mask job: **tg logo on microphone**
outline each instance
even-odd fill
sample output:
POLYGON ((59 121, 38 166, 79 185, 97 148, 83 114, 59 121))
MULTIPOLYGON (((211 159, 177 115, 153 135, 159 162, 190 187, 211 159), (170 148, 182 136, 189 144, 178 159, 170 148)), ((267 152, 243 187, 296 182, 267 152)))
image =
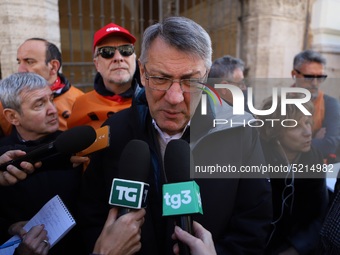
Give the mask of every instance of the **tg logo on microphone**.
POLYGON ((109 200, 109 204, 129 208, 138 209, 146 207, 146 201, 149 185, 145 183, 141 182, 122 179, 115 178, 112 183, 111 192, 109 200))
POLYGON ((199 213, 203 214, 202 206, 199 187, 195 181, 189 181, 187 182, 175 183, 163 185, 163 216, 178 215, 199 213))
POLYGON ((190 193, 192 192, 189 190, 183 190, 179 193, 181 194, 174 194, 170 196, 170 195, 167 191, 164 196, 165 202, 167 206, 170 206, 174 209, 176 209, 180 208, 181 204, 190 204, 190 203, 192 200, 190 193), (183 194, 183 198, 182 200, 182 196, 183 194))

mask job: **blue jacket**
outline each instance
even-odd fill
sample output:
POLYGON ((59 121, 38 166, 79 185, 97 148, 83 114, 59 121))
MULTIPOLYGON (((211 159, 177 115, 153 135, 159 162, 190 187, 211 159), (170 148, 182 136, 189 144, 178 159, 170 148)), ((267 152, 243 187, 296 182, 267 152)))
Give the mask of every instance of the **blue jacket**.
MULTIPOLYGON (((80 207, 80 211, 82 215, 80 223, 85 240, 88 245, 88 252, 92 252, 94 244, 101 231, 110 208, 108 201, 112 181, 117 175, 120 154, 127 143, 133 139, 138 139, 148 142, 152 159, 152 170, 149 179, 150 189, 148 195, 148 202, 144 224, 142 228, 142 248, 138 254, 172 254, 173 242, 171 238, 174 226, 174 219, 162 217, 162 200, 161 187, 166 182, 166 178, 156 132, 152 124, 152 119, 149 112, 143 89, 130 108, 119 112, 107 120, 103 125, 109 125, 111 133, 110 147, 98 153, 91 158, 91 163, 85 172, 80 207)), ((200 188, 204 214, 193 217, 212 233, 218 254, 263 254, 272 218, 271 189, 268 179, 262 178, 249 179, 238 172, 236 175, 224 175, 225 179, 214 176, 196 180, 200 188)), ((265 163, 256 129, 249 127, 238 126, 233 128, 220 127, 212 128, 212 120, 216 115, 210 107, 206 116, 201 116, 198 110, 192 119, 189 128, 185 131, 181 139, 188 141, 192 147, 195 165, 233 165, 238 169, 243 165, 258 165, 265 163)), ((225 114, 231 110, 226 110, 225 114)))
POLYGON ((326 133, 324 139, 319 139, 313 138, 312 142, 315 147, 316 148, 321 151, 325 159, 330 154, 335 154, 340 145, 340 104, 338 100, 328 95, 324 94, 325 114, 322 126, 326 128, 326 133))

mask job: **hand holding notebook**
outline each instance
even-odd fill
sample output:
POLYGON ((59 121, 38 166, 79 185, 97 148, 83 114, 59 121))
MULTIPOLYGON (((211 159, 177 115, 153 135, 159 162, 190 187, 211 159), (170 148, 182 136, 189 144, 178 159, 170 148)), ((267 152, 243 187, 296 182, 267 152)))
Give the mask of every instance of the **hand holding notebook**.
MULTIPOLYGON (((28 231, 34 226, 44 224, 46 231, 47 229, 50 247, 52 247, 65 235, 74 227, 76 223, 74 219, 59 196, 57 195, 46 203, 40 210, 24 227, 25 230, 28 231)), ((0 246, 0 254, 5 255, 13 255, 15 248, 19 245, 21 240, 19 236, 14 236, 7 241, 7 242, 0 246)))

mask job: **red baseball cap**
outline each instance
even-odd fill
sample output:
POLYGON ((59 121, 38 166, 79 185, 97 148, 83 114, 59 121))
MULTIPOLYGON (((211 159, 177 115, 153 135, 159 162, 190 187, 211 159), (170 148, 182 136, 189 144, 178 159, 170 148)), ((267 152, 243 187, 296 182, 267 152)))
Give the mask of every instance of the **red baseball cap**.
POLYGON ((133 44, 135 43, 136 39, 129 31, 122 27, 118 25, 113 23, 110 23, 108 24, 97 31, 95 32, 94 36, 93 47, 93 51, 94 51, 97 44, 101 41, 109 36, 115 35, 124 37, 127 39, 133 44))

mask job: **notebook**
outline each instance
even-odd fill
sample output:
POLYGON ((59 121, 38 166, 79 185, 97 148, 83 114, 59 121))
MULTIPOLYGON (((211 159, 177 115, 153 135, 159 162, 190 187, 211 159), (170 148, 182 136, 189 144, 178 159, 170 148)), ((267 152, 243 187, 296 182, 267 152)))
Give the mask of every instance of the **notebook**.
MULTIPOLYGON (((76 223, 73 217, 61 199, 57 194, 43 206, 39 211, 24 227, 25 230, 28 231, 34 226, 44 224, 47 231, 50 245, 51 248, 63 237, 74 227, 76 223)), ((15 248, 20 244, 16 242, 16 244, 6 248, 0 248, 0 255, 13 255, 15 248)), ((11 242, 15 242, 20 239, 19 236, 14 236, 1 246, 5 246, 11 242)))

